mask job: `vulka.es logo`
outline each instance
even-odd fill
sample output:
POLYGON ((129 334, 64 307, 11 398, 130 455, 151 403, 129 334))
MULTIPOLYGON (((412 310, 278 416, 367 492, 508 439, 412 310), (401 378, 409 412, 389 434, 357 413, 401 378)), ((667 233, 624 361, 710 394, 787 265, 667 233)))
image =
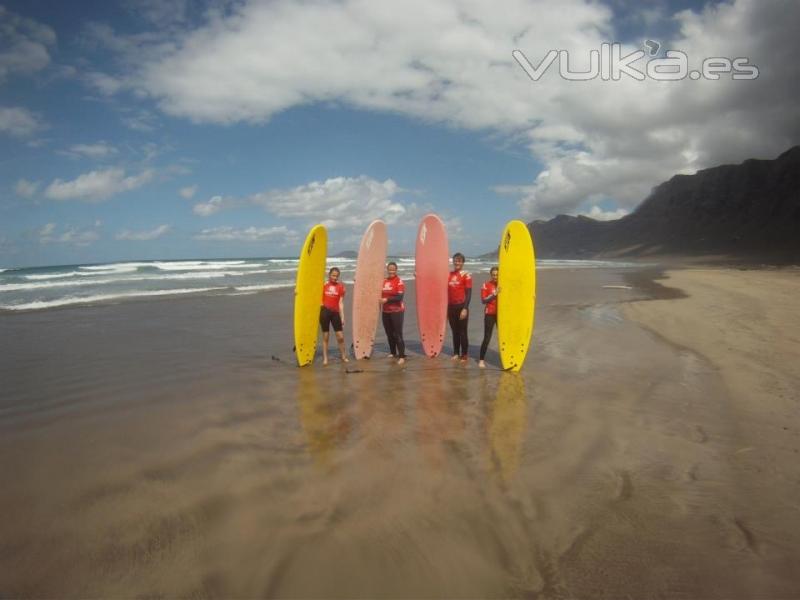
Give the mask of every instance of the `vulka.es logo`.
POLYGON ((308 254, 310 256, 315 244, 315 237, 317 236, 312 236, 311 240, 310 240, 307 252, 307 256, 308 254))
POLYGON ((511 239, 511 235, 510 231, 506 233, 506 234, 504 242, 504 248, 506 252, 508 252, 510 244, 511 239))
MULTIPOLYGON (((719 80, 721 75, 729 75, 732 80, 754 80, 760 75, 759 68, 749 62, 749 58, 741 57, 732 59, 724 57, 712 57, 703 59, 699 70, 689 70, 689 57, 683 52, 675 50, 666 50, 664 57, 649 59, 644 66, 644 72, 634 67, 633 64, 645 57, 646 53, 642 49, 622 56, 622 46, 618 43, 603 43, 599 50, 590 50, 588 70, 578 71, 571 62, 569 52, 565 50, 549 50, 536 66, 531 63, 523 52, 517 49, 512 52, 513 58, 533 81, 538 82, 557 59, 559 77, 571 81, 586 81, 599 78, 604 81, 618 81, 625 75, 642 82, 647 78, 658 81, 677 81, 685 79, 697 80, 701 78, 708 80, 719 80)), ((661 47, 659 43, 648 39, 644 44, 650 56, 657 54, 661 47)))
POLYGON ((426 240, 427 228, 425 224, 423 224, 420 230, 420 240, 424 245, 426 240))

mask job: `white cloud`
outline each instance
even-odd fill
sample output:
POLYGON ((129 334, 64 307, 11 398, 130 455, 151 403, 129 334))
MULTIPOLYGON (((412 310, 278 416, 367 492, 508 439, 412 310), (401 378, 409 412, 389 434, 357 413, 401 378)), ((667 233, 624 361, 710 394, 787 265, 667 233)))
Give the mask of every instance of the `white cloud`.
POLYGON ((118 154, 118 149, 104 141, 101 141, 93 144, 77 144, 72 146, 67 150, 64 153, 70 156, 82 157, 94 159, 102 159, 118 154))
POLYGON ((180 196, 187 200, 193 198, 196 193, 198 189, 198 185, 194 185, 190 186, 187 186, 180 189, 179 192, 180 196))
POLYGON ((116 240, 141 241, 151 241, 159 238, 170 232, 171 228, 169 225, 163 224, 151 230, 141 231, 134 231, 124 230, 119 232, 116 236, 116 240))
POLYGON ((15 186, 15 191, 18 196, 25 198, 30 198, 34 196, 38 191, 41 185, 39 181, 33 182, 29 181, 25 179, 19 179, 15 186))
POLYGON ((37 233, 40 244, 58 243, 63 244, 70 244, 78 246, 87 246, 99 239, 99 235, 97 231, 90 229, 82 229, 69 227, 65 229, 60 233, 57 232, 57 225, 54 223, 49 223, 40 228, 37 233))
MULTIPOLYGON (((795 56, 796 23, 800 20, 800 3, 741 0, 711 4, 699 13, 686 11, 670 16, 659 10, 642 11, 633 22, 645 25, 675 17, 680 28, 675 40, 661 40, 665 47, 686 51, 693 69, 706 56, 748 57, 762 69, 757 81, 684 81, 667 83, 635 80, 570 82, 557 76, 557 64, 538 82, 531 81, 510 55, 517 48, 536 63, 551 49, 567 49, 578 68, 584 67, 591 51, 616 38, 612 10, 600 3, 587 0, 542 1, 508 0, 501 11, 491 4, 467 0, 402 4, 346 0, 335 3, 240 2, 223 12, 212 13, 201 26, 170 34, 126 36, 99 29, 95 38, 125 57, 130 70, 113 78, 120 89, 128 89, 154 97, 164 112, 202 123, 265 122, 278 112, 303 104, 335 102, 360 109, 388 111, 466 129, 497 132, 524 139, 545 172, 520 191, 519 208, 525 217, 546 217, 561 212, 574 213, 600 198, 611 198, 627 211, 644 198, 652 187, 674 174, 754 156, 771 157, 800 141, 799 68, 795 56)), ((300 208, 307 200, 289 197, 300 208)), ((624 47, 623 55, 639 48, 624 47)))
POLYGON ((282 242, 298 240, 298 233, 289 229, 285 226, 278 226, 266 228, 262 228, 252 227, 239 229, 227 226, 222 227, 212 228, 203 230, 194 236, 194 239, 205 241, 240 241, 251 242, 274 241, 282 242))
POLYGON ((624 209, 608 210, 604 210, 595 204, 588 212, 583 212, 582 214, 596 220, 604 221, 620 219, 628 214, 628 211, 624 209))
POLYGON ((127 176, 123 168, 111 168, 105 170, 93 171, 81 175, 75 179, 70 181, 55 180, 45 189, 44 196, 50 199, 62 201, 69 200, 77 200, 87 202, 99 202, 121 193, 135 189, 150 182, 154 177, 155 173, 151 170, 146 170, 136 175, 127 176))
MULTIPOLYGON (((444 215, 443 219, 449 240, 462 240, 464 233, 463 225, 461 217, 444 215)), ((415 227, 416 223, 414 223, 415 227)))
POLYGON ((38 234, 40 238, 48 238, 52 235, 56 228, 56 223, 48 223, 39 230, 38 234))
POLYGON ((158 125, 158 118, 152 113, 145 110, 137 110, 129 112, 122 117, 122 124, 134 131, 148 133, 155 131, 158 125))
POLYGON ((111 96, 123 90, 126 83, 123 78, 116 77, 100 72, 86 72, 82 75, 88 85, 105 96, 111 96))
POLYGON ((391 178, 381 182, 365 176, 355 178, 338 177, 319 182, 315 181, 307 184, 284 190, 273 190, 250 196, 249 202, 262 206, 270 213, 280 217, 298 218, 315 220, 331 229, 357 227, 363 226, 376 219, 382 219, 389 224, 395 223, 407 213, 407 207, 392 199, 401 189, 391 178))
POLYGON ((8 134, 17 137, 28 137, 47 127, 40 116, 25 108, 19 107, 4 107, 0 106, 0 133, 8 134))
POLYGON ((193 208, 195 214, 206 217, 223 210, 245 206, 260 206, 275 217, 300 219, 320 223, 331 229, 361 228, 373 220, 382 219, 388 224, 394 224, 402 220, 409 221, 418 217, 423 212, 415 204, 405 205, 393 198, 402 190, 392 179, 381 182, 366 176, 354 177, 341 177, 331 178, 324 181, 315 181, 293 188, 269 190, 243 198, 216 195, 206 202, 196 204, 193 208))
POLYGON ((0 38, 3 42, 0 52, 0 84, 11 73, 31 73, 45 68, 50 62, 48 47, 53 46, 56 40, 55 32, 49 27, 31 19, 19 16, 0 5, 0 38))
POLYGON ((194 213, 200 216, 207 217, 216 213, 223 209, 241 205, 241 201, 231 197, 215 196, 204 203, 199 203, 194 205, 193 210, 194 213))

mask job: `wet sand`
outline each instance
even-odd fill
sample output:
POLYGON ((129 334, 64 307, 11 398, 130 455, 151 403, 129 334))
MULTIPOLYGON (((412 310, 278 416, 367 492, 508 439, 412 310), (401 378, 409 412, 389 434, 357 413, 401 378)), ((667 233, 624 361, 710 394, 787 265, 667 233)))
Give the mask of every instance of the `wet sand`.
MULTIPOLYGON (((283 291, 224 298, 189 298, 0 315, 0 597, 293 597, 790 598, 800 594, 800 417, 796 368, 800 328, 792 301, 800 287, 797 272, 679 271, 654 282, 655 271, 568 270, 540 272, 534 344, 521 375, 501 373, 494 339, 485 370, 421 356, 412 305, 404 328, 411 357, 404 369, 387 360, 383 333, 373 360, 297 369, 291 351, 291 293, 283 291)), ((477 309, 470 323, 470 347, 475 355, 483 333, 477 309)))

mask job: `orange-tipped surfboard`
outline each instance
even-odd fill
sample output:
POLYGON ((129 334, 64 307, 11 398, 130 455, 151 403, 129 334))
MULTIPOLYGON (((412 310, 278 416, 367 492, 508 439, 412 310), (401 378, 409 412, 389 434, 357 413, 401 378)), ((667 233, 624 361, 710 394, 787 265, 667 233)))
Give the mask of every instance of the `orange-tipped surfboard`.
POLYGON ((374 346, 384 275, 387 245, 387 232, 385 222, 376 219, 367 227, 360 244, 356 266, 352 310, 353 346, 355 359, 370 358, 374 346))
POLYGON ((519 371, 526 357, 534 327, 534 319, 536 284, 535 256, 532 237, 526 224, 518 220, 513 220, 506 225, 500 241, 499 260, 497 311, 498 343, 503 369, 511 371, 519 371))
POLYGON ((311 364, 316 352, 319 324, 319 318, 327 254, 327 232, 324 226, 316 225, 309 232, 304 243, 299 259, 296 282, 294 308, 294 336, 296 357, 299 367, 311 364))
POLYGON ((424 216, 418 228, 415 253, 415 283, 417 320, 420 337, 424 353, 431 358, 441 353, 445 335, 447 314, 447 284, 449 271, 448 240, 444 224, 438 216, 432 213, 424 216))

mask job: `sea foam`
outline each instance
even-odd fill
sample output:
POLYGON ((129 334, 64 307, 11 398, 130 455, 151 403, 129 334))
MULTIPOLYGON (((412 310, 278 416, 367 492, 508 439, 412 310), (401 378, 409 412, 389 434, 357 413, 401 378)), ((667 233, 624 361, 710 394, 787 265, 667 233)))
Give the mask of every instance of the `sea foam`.
POLYGON ((104 294, 80 297, 65 297, 49 301, 36 301, 18 304, 6 305, 0 305, 0 309, 16 311, 31 310, 39 310, 65 306, 79 304, 90 304, 108 301, 140 297, 146 297, 180 295, 209 292, 214 291, 220 291, 228 289, 224 287, 208 287, 205 288, 162 290, 139 291, 127 293, 111 294, 104 294))

